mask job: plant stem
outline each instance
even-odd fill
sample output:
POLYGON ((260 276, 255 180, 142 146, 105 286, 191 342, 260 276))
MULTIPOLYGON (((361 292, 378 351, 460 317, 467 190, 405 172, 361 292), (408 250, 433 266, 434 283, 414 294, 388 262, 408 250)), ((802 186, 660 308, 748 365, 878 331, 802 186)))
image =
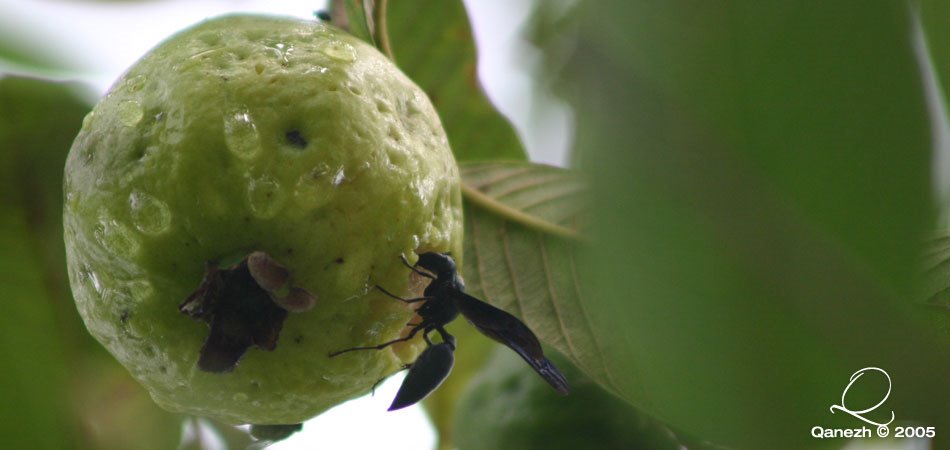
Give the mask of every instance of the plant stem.
POLYGON ((396 62, 395 56, 392 50, 388 33, 387 18, 388 0, 376 0, 373 13, 376 41, 379 49, 394 63, 396 62))

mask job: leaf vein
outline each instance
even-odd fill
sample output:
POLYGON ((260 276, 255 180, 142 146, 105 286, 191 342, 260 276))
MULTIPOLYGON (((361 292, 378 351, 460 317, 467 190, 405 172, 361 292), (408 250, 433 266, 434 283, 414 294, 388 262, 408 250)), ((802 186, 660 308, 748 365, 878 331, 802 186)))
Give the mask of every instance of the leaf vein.
MULTIPOLYGON (((487 283, 485 283, 485 279, 484 259, 479 251, 478 238, 479 233, 478 229, 477 220, 474 219, 475 214, 468 214, 471 218, 472 239, 473 243, 472 247, 475 259, 475 266, 479 279, 479 286, 482 294, 486 300, 491 301, 491 296, 487 288, 487 283)), ((497 304, 497 301, 493 302, 497 304)))
POLYGON ((533 189, 550 185, 561 186, 564 181, 571 181, 571 178, 560 174, 554 173, 552 174, 537 174, 520 183, 513 184, 504 188, 490 193, 493 197, 499 198, 530 189, 533 189))
POLYGON ((576 264, 573 253, 570 253, 570 260, 571 274, 573 283, 578 300, 578 303, 584 323, 588 329, 596 348, 595 354, 597 354, 600 361, 600 365, 603 369, 608 382, 613 390, 618 393, 622 393, 624 391, 616 381, 609 366, 604 355, 604 349, 600 341, 591 324, 589 316, 586 309, 582 294, 578 275, 576 269, 576 264))
POLYGON ((472 183, 473 187, 479 188, 497 183, 531 171, 533 167, 524 167, 522 168, 513 169, 506 168, 497 176, 490 178, 478 180, 476 183, 472 183))
POLYGON ((552 306, 559 325, 559 327, 573 359, 580 361, 579 355, 569 334, 565 325, 563 316, 558 305, 557 296, 556 291, 552 283, 552 277, 547 252, 547 247, 543 235, 536 233, 541 255, 542 266, 544 273, 547 288, 552 306))
POLYGON ((528 214, 504 204, 469 185, 463 183, 462 188, 462 192, 465 199, 477 206, 487 210, 491 211, 505 220, 517 222, 531 229, 555 235, 574 240, 583 240, 583 238, 575 231, 528 214))
POLYGON ((519 313, 519 317, 526 322, 529 320, 525 316, 522 301, 522 295, 514 268, 507 229, 507 221, 502 221, 500 232, 502 239, 503 249, 505 260, 512 283, 512 287, 515 299, 515 303, 519 313))

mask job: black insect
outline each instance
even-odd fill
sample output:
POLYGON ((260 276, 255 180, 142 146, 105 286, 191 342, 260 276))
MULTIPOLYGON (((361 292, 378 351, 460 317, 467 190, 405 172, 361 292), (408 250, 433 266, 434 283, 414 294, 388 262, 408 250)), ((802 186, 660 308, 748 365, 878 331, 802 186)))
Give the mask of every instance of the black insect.
POLYGON ((454 364, 454 351, 456 347, 455 338, 448 334, 444 334, 442 343, 434 344, 427 339, 428 346, 411 365, 407 366, 409 371, 388 410, 392 411, 404 408, 420 401, 440 386, 448 376, 454 364))
POLYGON ((398 409, 418 402, 436 389, 448 375, 454 362, 455 338, 445 331, 444 326, 454 320, 460 313, 482 333, 514 350, 546 381, 561 395, 569 394, 569 386, 566 379, 544 355, 539 341, 530 329, 515 317, 464 292, 464 284, 458 274, 455 262, 449 255, 431 252, 419 255, 417 265, 431 273, 424 272, 413 266, 403 257, 404 264, 416 273, 431 280, 420 298, 404 299, 376 286, 381 291, 392 298, 408 303, 424 302, 417 312, 422 322, 406 324, 413 327, 407 336, 372 346, 350 348, 332 353, 331 357, 352 351, 361 350, 382 349, 393 344, 410 340, 421 330, 428 347, 411 366, 410 370, 389 410, 398 409), (429 337, 431 331, 438 331, 443 340, 441 344, 433 344, 429 337))

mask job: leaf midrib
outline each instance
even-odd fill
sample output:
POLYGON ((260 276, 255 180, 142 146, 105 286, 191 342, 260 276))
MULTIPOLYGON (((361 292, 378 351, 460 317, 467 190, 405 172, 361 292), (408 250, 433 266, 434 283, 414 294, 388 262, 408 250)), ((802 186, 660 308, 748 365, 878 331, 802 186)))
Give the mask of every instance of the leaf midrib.
POLYGON ((499 217, 519 224, 533 230, 575 241, 581 241, 584 239, 575 231, 560 225, 548 222, 544 220, 511 207, 491 197, 468 185, 463 183, 461 189, 464 198, 472 204, 488 211, 499 217))

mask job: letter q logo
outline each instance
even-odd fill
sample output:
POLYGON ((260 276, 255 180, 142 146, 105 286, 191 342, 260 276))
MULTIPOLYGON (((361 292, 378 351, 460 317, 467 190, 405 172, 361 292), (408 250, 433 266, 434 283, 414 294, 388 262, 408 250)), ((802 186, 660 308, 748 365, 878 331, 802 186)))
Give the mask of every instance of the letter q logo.
POLYGON ((831 405, 830 409, 833 415, 837 409, 846 413, 868 424, 877 426, 879 433, 882 428, 886 430, 888 425, 895 420, 895 414, 891 410, 891 417, 889 421, 881 423, 873 421, 863 416, 876 409, 885 403, 890 394, 892 385, 890 375, 882 369, 875 367, 867 367, 857 371, 851 376, 850 381, 842 393, 840 404, 831 405), (846 404, 846 398, 849 391, 856 381, 870 371, 874 371, 882 373, 887 381, 887 391, 878 403, 868 408, 857 410, 849 408, 846 404))

